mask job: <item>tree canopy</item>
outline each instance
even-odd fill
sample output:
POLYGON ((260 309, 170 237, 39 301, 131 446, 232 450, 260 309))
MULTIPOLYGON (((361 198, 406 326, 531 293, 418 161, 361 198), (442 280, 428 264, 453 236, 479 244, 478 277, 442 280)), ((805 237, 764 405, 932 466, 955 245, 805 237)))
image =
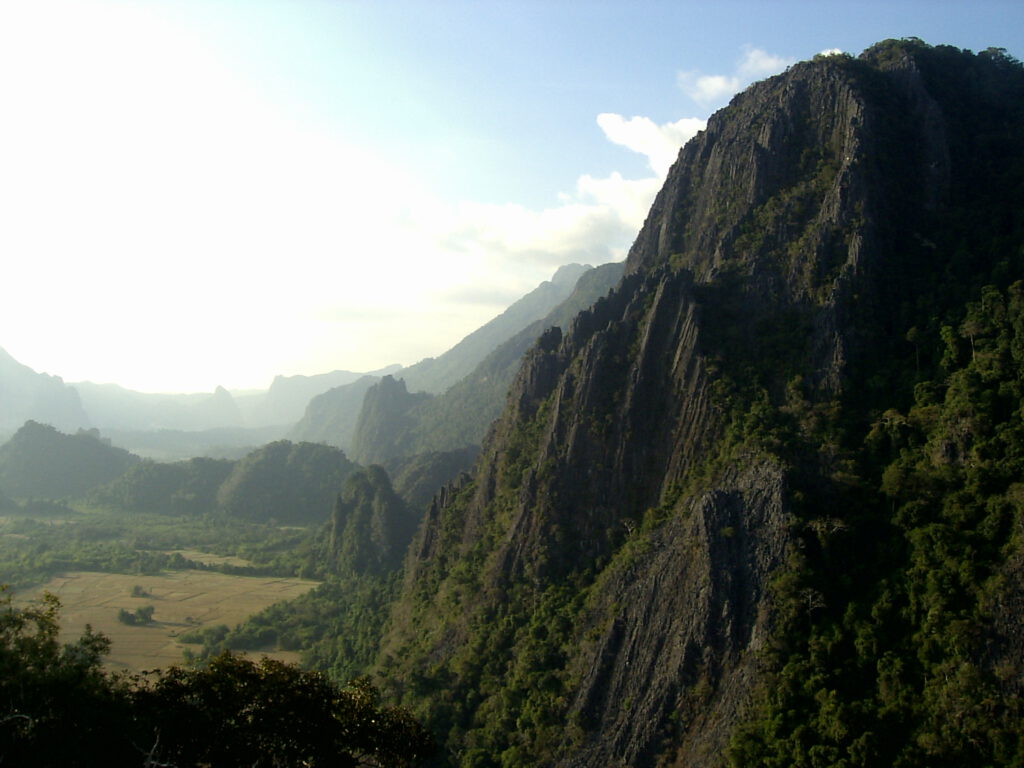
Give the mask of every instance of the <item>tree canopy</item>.
POLYGON ((107 673, 101 664, 110 640, 88 628, 78 640, 63 645, 59 640, 59 600, 49 593, 37 604, 16 607, 6 592, 0 605, 0 763, 7 765, 59 766, 269 766, 380 766, 384 768, 416 765, 435 750, 431 735, 405 710, 381 705, 375 688, 364 678, 340 688, 324 675, 266 658, 257 662, 227 652, 198 668, 174 667, 140 676, 107 673))

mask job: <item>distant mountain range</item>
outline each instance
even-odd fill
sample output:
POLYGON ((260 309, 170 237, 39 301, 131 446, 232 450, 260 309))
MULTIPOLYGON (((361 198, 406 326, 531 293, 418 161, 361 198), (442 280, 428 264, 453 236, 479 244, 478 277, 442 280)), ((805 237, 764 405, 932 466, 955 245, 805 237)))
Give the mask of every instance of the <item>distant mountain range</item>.
POLYGON ((0 348, 0 431, 11 433, 29 420, 50 424, 61 429, 74 430, 90 426, 89 418, 86 413, 77 390, 66 385, 60 377, 36 372, 17 361, 4 350, 0 348))
POLYGON ((547 328, 566 325, 575 315, 608 293, 621 278, 624 264, 610 263, 583 273, 576 282, 574 289, 542 316, 527 325, 493 349, 465 376, 440 395, 418 392, 401 371, 401 381, 386 377, 367 391, 350 450, 354 458, 364 464, 405 460, 422 453, 438 451, 454 451, 480 445, 490 424, 497 419, 505 405, 507 394, 525 354, 547 328))
MULTIPOLYGON (((70 432, 82 429, 99 429, 112 442, 142 456, 166 461, 196 456, 239 458, 255 447, 285 437, 299 441, 322 442, 349 450, 367 391, 384 376, 400 375, 410 389, 439 395, 472 373, 497 348, 519 334, 527 333, 526 343, 517 344, 516 360, 540 331, 530 330, 571 295, 580 277, 593 269, 588 265, 571 264, 561 267, 552 277, 443 354, 404 368, 394 365, 367 373, 339 370, 312 376, 277 376, 267 391, 232 393, 220 386, 212 393, 163 394, 137 392, 114 384, 68 383, 58 376, 35 372, 0 349, 0 439, 8 437, 29 420, 70 432)), ((488 401, 485 418, 495 418, 504 395, 503 391, 488 401)), ((471 442, 479 443, 478 428, 471 442)), ((506 388, 510 375, 500 381, 506 388)))
POLYGON ((547 326, 565 320, 606 293, 621 275, 623 264, 607 264, 595 269, 588 265, 573 264, 560 267, 551 280, 545 282, 441 356, 427 359, 385 377, 367 377, 313 398, 305 415, 288 435, 292 439, 324 442, 354 452, 364 464, 431 451, 452 451, 479 444, 489 423, 499 415, 511 380, 523 354, 547 326), (432 437, 415 436, 421 423, 428 423, 432 437), (433 429, 435 421, 445 420, 444 429, 433 429), (408 419, 403 415, 416 405, 408 419))

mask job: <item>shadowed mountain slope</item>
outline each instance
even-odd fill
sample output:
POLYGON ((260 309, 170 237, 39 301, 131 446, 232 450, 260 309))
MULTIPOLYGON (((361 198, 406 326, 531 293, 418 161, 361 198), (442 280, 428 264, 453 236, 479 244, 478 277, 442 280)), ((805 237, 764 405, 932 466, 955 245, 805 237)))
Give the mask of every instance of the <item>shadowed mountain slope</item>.
POLYGON ((394 693, 447 735, 450 762, 465 766, 1011 765, 1024 757, 1020 736, 1020 603, 1024 361, 1024 70, 998 50, 976 54, 910 40, 881 43, 856 58, 834 55, 799 64, 735 97, 680 153, 627 259, 625 277, 615 290, 564 326, 546 331, 527 355, 472 475, 437 496, 412 549, 379 664, 394 693))
MULTIPOLYGON (((504 360, 508 354, 498 350, 512 342, 518 351, 515 361, 535 339, 540 330, 534 327, 559 306, 572 299, 577 281, 594 270, 588 265, 571 264, 561 267, 553 277, 516 302, 503 313, 472 333, 439 357, 426 359, 392 374, 405 382, 406 393, 412 393, 416 402, 424 400, 420 393, 441 393, 456 385, 466 386, 466 379, 478 378, 476 369, 497 353, 504 360)), ((417 450, 408 450, 398 445, 407 437, 392 430, 399 423, 404 423, 400 416, 412 404, 392 394, 385 397, 386 402, 398 409, 393 418, 387 407, 380 408, 380 398, 371 395, 371 412, 362 418, 363 397, 380 378, 367 378, 329 391, 311 401, 306 413, 290 434, 297 439, 325 442, 347 450, 354 449, 359 419, 364 418, 362 429, 363 463, 410 455, 423 450, 460 450, 468 443, 477 443, 487 425, 496 415, 514 370, 498 384, 499 394, 478 394, 476 399, 487 401, 489 418, 479 416, 476 408, 469 408, 474 424, 469 433, 476 436, 465 442, 449 437, 417 450), (379 438, 390 445, 374 445, 379 438)))
POLYGON ((429 452, 449 452, 479 446, 489 426, 500 414, 510 386, 525 354, 547 327, 566 323, 577 313, 608 293, 621 277, 624 265, 620 263, 609 263, 583 273, 571 294, 546 315, 527 326, 496 348, 469 374, 449 388, 443 395, 431 397, 381 382, 369 391, 358 421, 353 444, 353 455, 361 462, 392 462, 429 452), (387 388, 387 397, 380 391, 387 388))

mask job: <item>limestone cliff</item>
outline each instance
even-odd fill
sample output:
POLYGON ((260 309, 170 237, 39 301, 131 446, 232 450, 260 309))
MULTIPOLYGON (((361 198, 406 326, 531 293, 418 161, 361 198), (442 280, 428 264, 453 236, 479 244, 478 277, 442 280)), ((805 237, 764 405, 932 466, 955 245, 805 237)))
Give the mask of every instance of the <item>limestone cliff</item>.
MULTIPOLYGON (((823 704, 866 696, 884 713, 891 681, 860 691, 892 658, 860 638, 841 641, 867 673, 847 679, 825 665, 835 685, 793 700, 758 738, 741 738, 772 696, 769 681, 796 658, 819 665, 828 628, 882 620, 860 602, 916 568, 925 505, 943 526, 942 502, 915 501, 906 458, 911 430, 948 430, 930 453, 939 477, 988 429, 935 398, 951 379, 976 377, 958 339, 995 326, 971 308, 987 282, 1004 291, 1024 276, 1021 218, 1024 135, 1021 65, 996 52, 983 55, 892 40, 854 57, 820 57, 747 89, 683 148, 627 259, 625 277, 614 291, 565 325, 547 330, 527 356, 472 474, 438 495, 408 557, 404 594, 394 610, 380 663, 400 696, 448 734, 449 759, 458 765, 717 766, 744 750, 811 749, 866 766, 896 755, 910 765, 980 747, 944 745, 935 703, 907 704, 902 725, 879 715, 870 727, 823 704), (971 190, 983 168, 999 192, 971 190), (892 426, 913 405, 902 433, 892 426)), ((985 534, 992 560, 977 568, 1002 568, 1011 586, 995 593, 990 646, 1003 664, 1021 646, 1000 596, 1019 599, 1019 560, 1002 561, 1015 516, 1011 472, 1001 475, 999 521, 985 534)), ((908 613, 892 612, 892 653, 918 654, 908 613)), ((987 673, 976 646, 957 661, 987 673)), ((1017 411, 1010 395, 998 419, 1017 411)), ((918 676, 938 674, 930 659, 918 676)), ((977 606, 977 590, 963 598, 977 606)))

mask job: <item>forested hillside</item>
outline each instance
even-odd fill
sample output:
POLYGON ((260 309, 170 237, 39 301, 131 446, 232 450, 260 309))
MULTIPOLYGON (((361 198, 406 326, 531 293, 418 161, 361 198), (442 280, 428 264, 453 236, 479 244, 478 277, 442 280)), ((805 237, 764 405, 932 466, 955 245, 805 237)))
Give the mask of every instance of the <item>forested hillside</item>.
POLYGON ((1001 51, 970 52, 908 40, 880 43, 858 58, 822 55, 737 95, 681 152, 627 260, 626 276, 612 295, 543 337, 528 356, 472 475, 438 498, 414 544, 379 663, 392 692, 446 735, 449 761, 459 765, 911 766, 1016 765, 1024 760, 1019 703, 1021 672, 1021 407, 1024 247, 1024 69, 1001 51))
POLYGON ((217 492, 217 506, 234 517, 255 521, 275 520, 279 524, 301 525, 322 523, 326 518, 337 494, 346 479, 356 468, 340 450, 319 444, 277 441, 252 452, 236 464, 217 492))
POLYGON ((113 446, 94 430, 80 430, 74 435, 65 434, 46 424, 27 421, 7 443, 0 447, 0 486, 8 495, 16 497, 39 497, 52 499, 79 494, 118 477, 141 459, 127 451, 113 446))

